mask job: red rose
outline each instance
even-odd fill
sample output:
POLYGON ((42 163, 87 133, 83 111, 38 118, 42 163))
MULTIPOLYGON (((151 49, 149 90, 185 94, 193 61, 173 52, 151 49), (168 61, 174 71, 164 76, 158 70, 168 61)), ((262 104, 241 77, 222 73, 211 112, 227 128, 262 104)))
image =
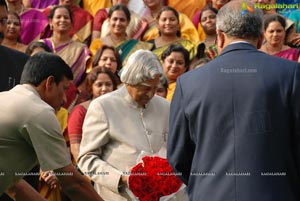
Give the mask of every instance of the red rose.
POLYGON ((160 197, 168 195, 178 191, 182 183, 179 179, 174 173, 172 169, 167 160, 159 157, 147 156, 142 158, 143 163, 139 163, 134 167, 132 169, 131 174, 129 177, 129 188, 133 193, 137 197, 138 197, 140 201, 158 201, 160 197))

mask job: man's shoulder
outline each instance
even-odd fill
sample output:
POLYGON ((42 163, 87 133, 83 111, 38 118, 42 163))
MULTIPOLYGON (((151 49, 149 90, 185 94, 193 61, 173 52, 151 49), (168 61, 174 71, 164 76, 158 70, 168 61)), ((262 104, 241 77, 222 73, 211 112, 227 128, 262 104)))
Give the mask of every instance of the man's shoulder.
POLYGON ((2 60, 13 58, 16 59, 21 59, 26 60, 30 57, 29 56, 19 51, 8 48, 4 46, 0 45, 0 50, 1 58, 0 62, 2 60), (5 55, 6 57, 2 56, 5 55))

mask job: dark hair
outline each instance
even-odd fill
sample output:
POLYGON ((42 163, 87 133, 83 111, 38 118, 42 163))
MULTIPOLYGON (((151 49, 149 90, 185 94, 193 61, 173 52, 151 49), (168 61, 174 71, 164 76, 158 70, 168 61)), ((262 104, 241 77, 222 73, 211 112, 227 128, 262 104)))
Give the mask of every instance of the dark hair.
POLYGON ((169 84, 167 79, 163 74, 160 78, 160 82, 165 89, 168 90, 168 88, 169 84))
POLYGON ((127 18, 127 19, 129 23, 131 19, 131 15, 129 10, 125 5, 121 4, 118 4, 113 6, 109 9, 108 16, 110 19, 114 11, 121 10, 124 12, 127 18))
POLYGON ((201 18, 204 11, 210 10, 214 13, 217 14, 218 12, 218 10, 210 5, 208 5, 204 7, 201 11, 199 17, 199 21, 201 24, 201 18))
POLYGON ((70 7, 63 5, 57 5, 53 7, 50 12, 48 16, 48 19, 52 20, 54 16, 55 12, 58 8, 64 8, 68 11, 71 22, 72 24, 73 22, 73 15, 71 10, 70 7))
POLYGON ((285 31, 286 24, 286 21, 284 17, 277 14, 266 14, 264 17, 264 30, 266 30, 271 22, 279 22, 285 31))
POLYGON ((102 44, 101 48, 98 49, 95 55, 92 63, 92 67, 98 66, 98 63, 104 51, 104 50, 109 49, 113 51, 116 58, 117 64, 117 73, 122 67, 122 62, 120 56, 118 52, 113 46, 103 45, 102 44))
POLYGON ((44 43, 40 41, 34 41, 30 43, 27 47, 25 52, 27 55, 31 55, 36 48, 42 48, 47 52, 52 52, 50 48, 44 43))
POLYGON ((166 58, 167 57, 173 52, 179 52, 183 54, 185 62, 185 67, 187 71, 190 63, 189 54, 189 52, 181 45, 176 44, 172 44, 165 50, 164 51, 161 56, 162 61, 164 61, 166 58))
MULTIPOLYGON (((164 11, 172 11, 176 17, 178 21, 179 26, 180 25, 179 14, 177 10, 172 7, 168 6, 163 6, 165 7, 162 7, 158 13, 157 17, 157 21, 158 21, 161 15, 164 11)), ((176 34, 179 38, 181 35, 180 29, 179 29, 176 34)), ((159 34, 161 35, 160 31, 159 34)))
POLYGON ((87 74, 87 87, 88 93, 92 95, 92 86, 97 79, 98 75, 104 73, 102 74, 107 74, 111 80, 113 84, 113 90, 116 90, 117 88, 117 83, 115 75, 107 68, 98 66, 94 68, 87 74))
POLYGON ((7 5, 5 0, 0 0, 0 6, 5 6, 7 10, 7 5))
POLYGON ((40 52, 30 57, 26 63, 23 70, 20 83, 23 84, 31 84, 35 86, 38 86, 42 81, 46 79, 50 76, 53 76, 56 84, 59 84, 62 80, 64 76, 70 80, 74 79, 73 78, 73 74, 69 66, 57 55, 51 53, 45 52, 40 52))

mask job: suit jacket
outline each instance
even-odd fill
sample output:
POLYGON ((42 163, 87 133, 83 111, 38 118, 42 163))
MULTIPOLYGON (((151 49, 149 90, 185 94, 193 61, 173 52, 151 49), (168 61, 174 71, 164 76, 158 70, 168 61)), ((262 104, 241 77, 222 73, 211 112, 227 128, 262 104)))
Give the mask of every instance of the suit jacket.
POLYGON ((188 193, 191 201, 281 201, 286 200, 293 201, 300 200, 300 131, 300 64, 268 55, 259 51, 249 43, 235 43, 226 47, 220 56, 207 64, 203 67, 184 74, 177 81, 176 89, 171 103, 170 122, 170 130, 167 147, 168 160, 176 172, 182 173, 181 178, 188 186, 188 193))
POLYGON ((168 132, 169 110, 169 102, 158 96, 154 96, 148 103, 145 108, 138 108, 136 102, 132 100, 124 85, 123 87, 115 91, 99 97, 91 102, 86 115, 83 126, 83 133, 78 160, 78 165, 82 172, 90 177, 95 183, 96 190, 104 200, 113 201, 118 201, 131 200, 125 190, 118 192, 118 186, 120 178, 122 174, 129 175, 132 167, 136 165, 140 154, 144 152, 151 155, 160 151, 165 148, 165 139, 168 132))
POLYGON ((28 56, 27 55, 22 53, 0 45, 0 91, 4 91, 8 90, 12 88, 16 85, 20 83, 21 74, 24 66, 28 58, 28 56))

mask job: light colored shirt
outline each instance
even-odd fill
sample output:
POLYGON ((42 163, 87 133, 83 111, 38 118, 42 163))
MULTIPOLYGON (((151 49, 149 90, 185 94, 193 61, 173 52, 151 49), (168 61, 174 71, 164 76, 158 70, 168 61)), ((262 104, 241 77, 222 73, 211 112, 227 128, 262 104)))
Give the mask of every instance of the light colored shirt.
POLYGON ((53 108, 41 99, 37 91, 30 85, 25 84, 23 85, 18 85, 9 91, 4 92, 0 92, 0 151, 1 155, 0 160, 0 195, 9 187, 14 183, 21 178, 37 164, 37 158, 43 171, 59 169, 68 165, 71 164, 71 159, 58 122, 53 108))
POLYGON ((137 164, 140 153, 153 154, 158 152, 164 148, 168 131, 169 117, 169 103, 163 98, 155 95, 148 103, 145 108, 139 108, 128 93, 126 87, 124 86, 117 90, 99 97, 92 101, 88 109, 83 126, 83 133, 78 160, 78 165, 82 172, 88 175, 95 183, 96 190, 104 200, 112 200, 116 201, 123 200, 129 200, 128 195, 124 192, 118 192, 118 186, 121 175, 125 172, 129 172, 131 168, 137 164))

